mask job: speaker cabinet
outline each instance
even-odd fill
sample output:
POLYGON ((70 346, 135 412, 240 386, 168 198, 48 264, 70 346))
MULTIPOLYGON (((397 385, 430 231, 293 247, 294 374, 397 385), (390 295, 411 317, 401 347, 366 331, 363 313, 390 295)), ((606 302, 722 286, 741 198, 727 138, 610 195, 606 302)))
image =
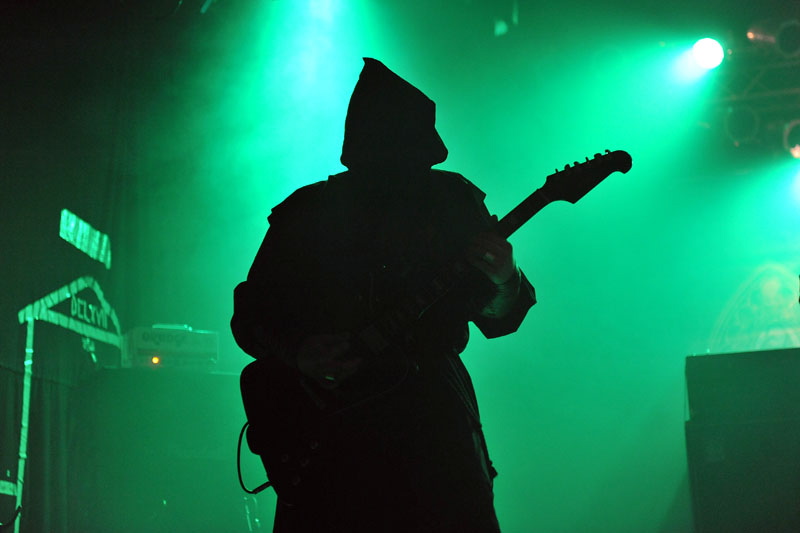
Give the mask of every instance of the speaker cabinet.
POLYGON ((726 532, 725 533, 800 532, 800 419, 721 424, 686 422, 687 453, 696 533, 726 532))
POLYGON ((689 476, 696 533, 764 533, 800 532, 800 389, 797 385, 800 377, 800 349, 789 349, 733 354, 723 354, 689 357, 686 362, 687 392, 691 418, 685 425, 689 476))
POLYGON ((244 494, 239 487, 236 472, 235 454, 239 431, 245 420, 238 388, 238 375, 185 372, 166 369, 118 369, 101 371, 76 391, 75 422, 70 458, 70 530, 85 532, 173 532, 177 531, 230 532, 247 530, 243 501, 244 494))

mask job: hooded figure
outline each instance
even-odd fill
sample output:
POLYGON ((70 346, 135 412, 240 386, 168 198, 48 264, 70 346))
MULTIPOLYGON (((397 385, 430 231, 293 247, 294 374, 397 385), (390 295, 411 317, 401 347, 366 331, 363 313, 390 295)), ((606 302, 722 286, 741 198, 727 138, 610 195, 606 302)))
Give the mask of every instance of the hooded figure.
POLYGON ((365 64, 350 100, 345 125, 345 133, 341 159, 342 164, 349 169, 372 169, 390 167, 407 167, 429 168, 445 160, 448 152, 435 127, 435 104, 419 90, 398 76, 377 59, 364 58, 365 64))
POLYGON ((435 105, 428 97, 373 58, 366 61, 349 103, 341 161, 349 170, 300 189, 271 211, 270 227, 245 281, 236 287, 231 328, 241 349, 257 359, 242 372, 243 399, 249 423, 248 444, 261 457, 278 493, 275 533, 422 533, 498 533, 491 485, 495 474, 488 457, 471 380, 458 354, 466 347, 470 320, 488 339, 515 332, 535 300, 533 289, 514 263, 510 245, 496 236, 484 235, 494 222, 483 202, 484 193, 459 174, 430 169, 447 158, 447 150, 435 128, 435 105), (465 271, 459 283, 405 322, 389 321, 409 301, 424 301, 424 288, 450 261, 463 256, 476 268, 465 271), (285 458, 303 457, 291 475, 283 475, 285 458), (313 434, 313 445, 303 445, 305 436, 313 434), (315 449, 310 459, 297 450, 315 449))

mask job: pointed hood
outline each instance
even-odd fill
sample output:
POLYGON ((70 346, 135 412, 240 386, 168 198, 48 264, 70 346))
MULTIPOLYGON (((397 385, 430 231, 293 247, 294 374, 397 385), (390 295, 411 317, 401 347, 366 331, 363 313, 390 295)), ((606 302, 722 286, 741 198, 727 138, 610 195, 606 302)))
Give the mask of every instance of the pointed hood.
POLYGON ((371 169, 381 167, 429 167, 445 161, 448 151, 435 128, 435 104, 419 90, 390 70, 382 62, 369 58, 364 58, 365 64, 350 100, 345 125, 345 132, 341 160, 342 164, 350 169, 371 169))

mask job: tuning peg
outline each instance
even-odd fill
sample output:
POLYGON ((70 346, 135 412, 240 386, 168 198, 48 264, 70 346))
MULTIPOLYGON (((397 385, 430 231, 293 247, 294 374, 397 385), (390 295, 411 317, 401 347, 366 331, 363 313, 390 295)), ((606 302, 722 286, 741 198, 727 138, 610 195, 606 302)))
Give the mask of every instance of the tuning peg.
POLYGON ((589 157, 586 157, 585 160, 585 162, 589 162, 589 157))
POLYGON ((595 153, 593 157, 595 159, 600 158, 601 156, 601 154, 599 153, 595 153))
POLYGON ((564 169, 565 170, 569 170, 571 168, 569 164, 567 164, 564 169))
POLYGON ((611 153, 610 152, 610 150, 606 149, 605 152, 607 154, 611 153))

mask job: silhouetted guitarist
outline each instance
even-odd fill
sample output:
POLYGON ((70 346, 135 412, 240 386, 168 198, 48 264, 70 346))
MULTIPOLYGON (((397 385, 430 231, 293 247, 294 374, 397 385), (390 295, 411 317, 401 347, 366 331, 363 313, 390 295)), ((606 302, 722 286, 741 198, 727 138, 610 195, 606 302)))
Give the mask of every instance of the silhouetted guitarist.
POLYGON ((473 322, 488 339, 515 332, 535 300, 533 288, 515 264, 511 244, 490 230, 495 222, 483 203, 484 194, 461 175, 430 168, 446 159, 447 151, 435 128, 435 105, 428 97, 374 59, 367 59, 349 103, 341 161, 349 170, 298 190, 271 211, 270 227, 246 280, 236 288, 232 330, 240 347, 258 360, 244 371, 243 383, 252 449, 262 451, 272 476, 279 477, 282 464, 298 460, 285 476, 285 493, 280 490, 274 530, 279 533, 310 532, 498 532, 491 487, 495 472, 488 457, 471 380, 459 356, 468 343, 468 322, 473 322), (427 302, 427 283, 455 258, 462 261, 456 281, 449 274, 433 284, 454 284, 427 302), (298 429, 302 436, 287 443, 282 438, 298 429), (289 451, 277 453, 270 463, 266 456, 285 445, 289 451))

